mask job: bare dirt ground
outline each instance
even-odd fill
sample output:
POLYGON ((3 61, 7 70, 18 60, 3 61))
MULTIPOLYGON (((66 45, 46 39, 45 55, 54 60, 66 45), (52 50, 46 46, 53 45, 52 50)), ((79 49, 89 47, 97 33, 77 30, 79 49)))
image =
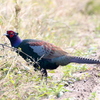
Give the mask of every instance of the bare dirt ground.
POLYGON ((97 64, 94 68, 90 69, 87 71, 74 73, 73 76, 77 77, 81 77, 81 80, 77 81, 75 81, 69 84, 70 85, 65 85, 65 88, 69 90, 70 90, 70 92, 66 92, 58 99, 55 100, 100 100, 100 68, 97 64), (65 98, 70 98, 68 99, 65 98))

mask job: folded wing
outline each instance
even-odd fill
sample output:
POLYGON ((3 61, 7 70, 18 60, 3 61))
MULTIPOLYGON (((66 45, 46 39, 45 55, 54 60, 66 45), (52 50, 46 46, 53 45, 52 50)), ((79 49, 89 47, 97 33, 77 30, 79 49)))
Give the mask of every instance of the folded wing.
POLYGON ((68 53, 64 51, 60 48, 56 46, 55 46, 52 44, 42 41, 37 41, 35 42, 29 42, 30 47, 34 50, 32 51, 36 53, 41 57, 42 57, 46 59, 50 59, 62 56, 67 54, 68 53))

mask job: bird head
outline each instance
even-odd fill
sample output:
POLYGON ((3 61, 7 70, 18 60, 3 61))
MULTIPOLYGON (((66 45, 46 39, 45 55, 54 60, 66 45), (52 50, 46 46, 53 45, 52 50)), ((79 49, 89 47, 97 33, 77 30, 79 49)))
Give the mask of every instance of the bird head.
POLYGON ((11 30, 8 31, 4 34, 4 35, 8 37, 8 38, 12 38, 17 36, 19 34, 11 30))
POLYGON ((11 30, 8 30, 4 35, 10 40, 11 44, 13 47, 17 47, 22 41, 19 37, 18 35, 19 34, 11 30))

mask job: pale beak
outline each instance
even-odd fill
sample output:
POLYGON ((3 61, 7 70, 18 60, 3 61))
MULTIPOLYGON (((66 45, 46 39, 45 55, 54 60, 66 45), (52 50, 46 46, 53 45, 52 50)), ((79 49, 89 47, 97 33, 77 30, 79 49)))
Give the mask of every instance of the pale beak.
POLYGON ((6 33, 4 34, 3 35, 3 36, 7 36, 9 34, 6 33))

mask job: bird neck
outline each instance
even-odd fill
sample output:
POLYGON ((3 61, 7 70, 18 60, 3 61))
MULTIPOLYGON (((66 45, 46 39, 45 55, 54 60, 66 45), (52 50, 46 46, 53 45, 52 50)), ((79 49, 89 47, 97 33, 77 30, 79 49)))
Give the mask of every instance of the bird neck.
POLYGON ((13 47, 18 47, 22 41, 18 36, 16 36, 10 39, 11 45, 13 47))

